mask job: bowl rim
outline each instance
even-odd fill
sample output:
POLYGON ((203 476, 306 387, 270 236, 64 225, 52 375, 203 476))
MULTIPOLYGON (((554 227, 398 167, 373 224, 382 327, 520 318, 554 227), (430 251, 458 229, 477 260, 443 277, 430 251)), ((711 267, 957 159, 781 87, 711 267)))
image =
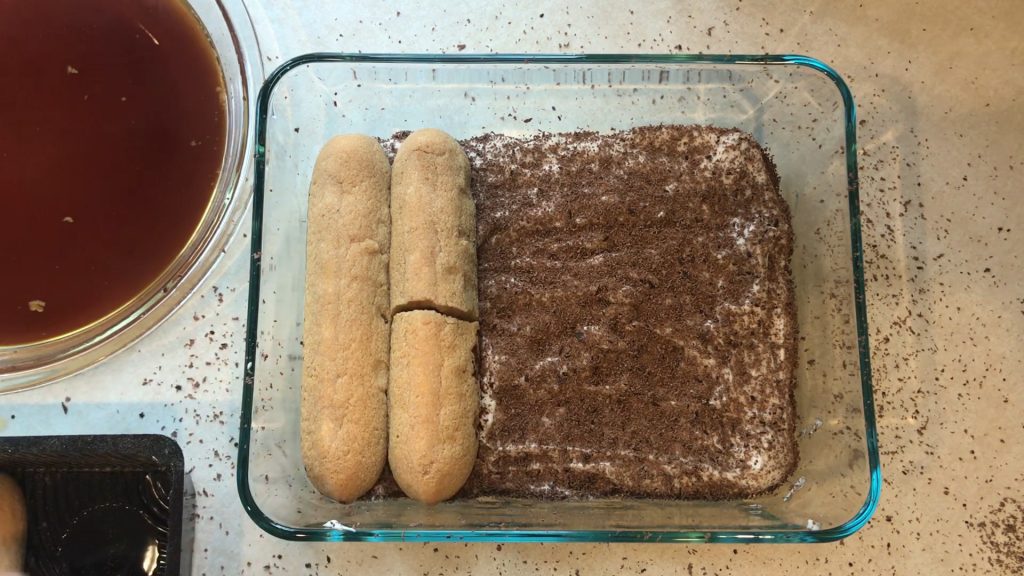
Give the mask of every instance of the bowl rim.
POLYGON ((284 540, 314 542, 634 542, 747 543, 821 543, 837 541, 852 535, 868 523, 879 503, 882 484, 871 371, 859 199, 855 102, 848 85, 836 70, 821 60, 808 56, 793 54, 419 54, 315 52, 292 57, 270 73, 259 92, 256 107, 256 149, 252 207, 251 251, 243 371, 242 409, 240 420, 236 477, 238 494, 246 513, 265 532, 284 540), (327 528, 291 527, 274 520, 264 513, 254 499, 248 480, 256 364, 261 268, 263 202, 266 171, 266 142, 270 100, 276 85, 291 71, 308 63, 355 63, 440 64, 545 64, 578 65, 609 64, 711 64, 805 67, 825 75, 835 86, 842 98, 854 296, 854 301, 870 486, 864 502, 856 514, 838 526, 820 530, 658 530, 449 530, 327 528))

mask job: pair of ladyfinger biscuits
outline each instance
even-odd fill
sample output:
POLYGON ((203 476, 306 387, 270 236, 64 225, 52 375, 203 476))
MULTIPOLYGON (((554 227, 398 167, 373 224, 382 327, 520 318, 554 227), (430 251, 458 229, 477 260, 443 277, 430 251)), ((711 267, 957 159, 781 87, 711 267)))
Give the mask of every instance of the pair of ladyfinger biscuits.
POLYGON ((430 504, 453 496, 469 476, 477 451, 475 424, 480 396, 474 373, 477 324, 475 209, 469 189, 469 163, 459 145, 444 132, 428 129, 412 133, 400 147, 392 170, 378 141, 364 135, 337 136, 325 145, 316 160, 309 194, 303 372, 300 429, 303 460, 310 480, 324 495, 349 503, 373 487, 387 460, 397 482, 408 496, 430 504))

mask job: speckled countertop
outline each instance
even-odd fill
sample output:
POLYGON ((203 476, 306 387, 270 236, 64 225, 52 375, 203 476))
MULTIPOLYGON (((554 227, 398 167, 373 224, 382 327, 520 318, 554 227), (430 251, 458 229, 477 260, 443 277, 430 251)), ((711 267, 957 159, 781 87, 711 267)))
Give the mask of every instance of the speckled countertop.
POLYGON ((328 9, 313 1, 250 3, 268 69, 299 53, 320 50, 380 52, 792 52, 810 54, 833 64, 848 80, 858 104, 862 198, 872 349, 885 483, 881 505, 868 527, 840 544, 790 546, 394 544, 298 544, 279 541, 259 530, 242 511, 233 482, 239 409, 247 238, 237 237, 218 269, 175 317, 127 351, 91 371, 42 389, 0 398, 0 434, 159 432, 175 436, 182 445, 198 495, 193 574, 728 574, 892 574, 1021 573, 1024 569, 1022 534, 1009 531, 1024 517, 1024 401, 1019 389, 1024 375, 1024 273, 1020 247, 1024 239, 1024 43, 1024 4, 1013 0, 981 3, 768 1, 655 2, 584 9, 522 0, 509 9, 490 4, 419 2, 381 9, 378 2, 335 3, 328 9))

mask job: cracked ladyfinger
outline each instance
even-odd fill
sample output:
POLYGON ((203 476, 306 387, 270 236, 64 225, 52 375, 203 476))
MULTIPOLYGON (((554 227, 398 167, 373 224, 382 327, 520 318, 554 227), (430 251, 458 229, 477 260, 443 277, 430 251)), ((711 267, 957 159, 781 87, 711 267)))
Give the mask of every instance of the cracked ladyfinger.
POLYGON ((389 394, 389 463, 397 483, 409 497, 430 504, 453 497, 469 477, 477 452, 476 425, 480 394, 475 372, 478 315, 475 208, 470 191, 469 161, 456 140, 440 130, 426 129, 414 132, 400 145, 394 161, 392 184, 392 256, 390 274, 392 296, 391 371, 389 394))
POLYGON ((391 278, 391 303, 393 313, 413 309, 430 309, 464 320, 477 320, 478 312, 475 206, 470 191, 470 173, 468 159, 459 144, 445 132, 434 129, 424 129, 413 132, 402 142, 394 159, 391 196, 392 233, 391 278))
POLYGON ((389 391, 389 465, 396 481, 406 495, 424 503, 433 504, 454 496, 468 479, 475 462, 478 445, 476 430, 480 394, 475 372, 475 355, 478 325, 426 310, 416 310, 395 314, 392 324, 391 379, 389 391))

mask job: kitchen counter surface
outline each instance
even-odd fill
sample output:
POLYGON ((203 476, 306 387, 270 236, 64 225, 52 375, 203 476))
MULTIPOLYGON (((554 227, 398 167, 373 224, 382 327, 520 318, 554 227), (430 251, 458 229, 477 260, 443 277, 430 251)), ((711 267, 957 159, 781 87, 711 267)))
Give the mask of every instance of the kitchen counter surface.
POLYGON ((524 0, 504 8, 495 3, 405 2, 382 11, 378 2, 253 2, 249 3, 268 71, 291 56, 310 51, 417 52, 479 52, 804 53, 831 63, 849 82, 858 106, 861 183, 870 324, 884 485, 880 507, 868 527, 839 544, 774 546, 684 545, 307 544, 278 541, 255 526, 241 509, 234 485, 247 262, 247 224, 231 244, 223 262, 177 315, 125 352, 94 369, 51 386, 0 398, 0 435, 161 432, 178 438, 198 495, 193 574, 766 574, 1008 574, 1024 572, 1024 542, 1017 528, 1024 514, 1024 438, 1022 380, 1024 376, 1024 251, 1024 65, 1024 4, 1011 0, 980 3, 761 1, 607 3, 589 8, 524 0))

